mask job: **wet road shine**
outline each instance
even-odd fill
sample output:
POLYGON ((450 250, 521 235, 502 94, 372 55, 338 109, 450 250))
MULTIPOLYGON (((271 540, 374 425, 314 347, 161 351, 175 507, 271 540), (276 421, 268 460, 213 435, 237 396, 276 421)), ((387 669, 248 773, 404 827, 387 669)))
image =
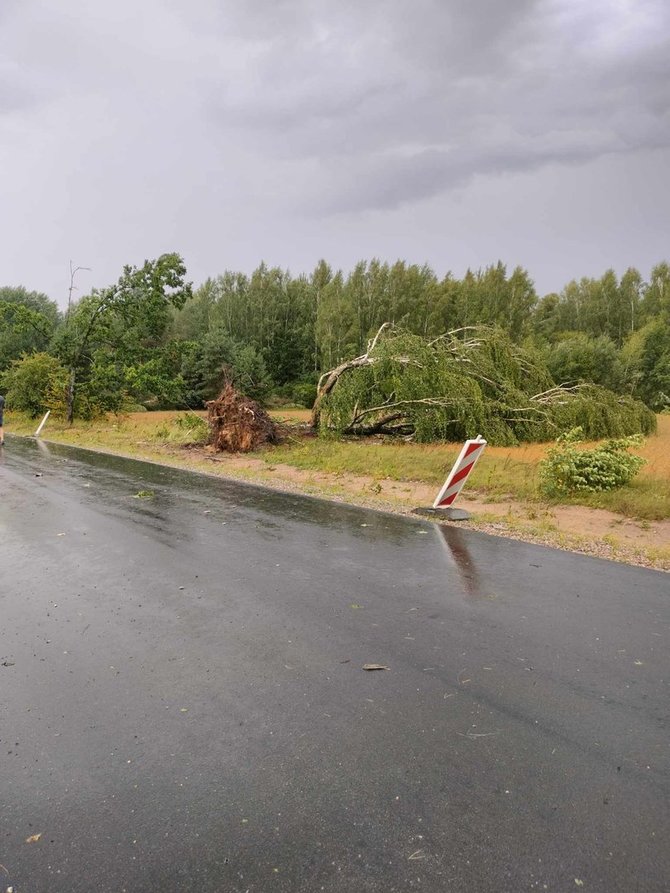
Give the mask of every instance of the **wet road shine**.
POLYGON ((470 893, 670 891, 669 575, 491 537, 67 448, 12 438, 0 456, 0 889, 24 893, 201 893, 459 891, 470 893), (373 662, 389 669, 364 671, 373 662))

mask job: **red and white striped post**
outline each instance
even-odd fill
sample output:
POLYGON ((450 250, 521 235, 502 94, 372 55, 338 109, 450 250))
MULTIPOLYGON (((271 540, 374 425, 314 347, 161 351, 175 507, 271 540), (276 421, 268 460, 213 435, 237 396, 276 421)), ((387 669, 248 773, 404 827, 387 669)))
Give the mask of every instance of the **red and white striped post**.
MULTIPOLYGON (((463 488, 467 479, 488 443, 478 434, 476 439, 466 441, 457 460, 433 504, 433 509, 440 509, 445 510, 450 509, 463 488)), ((462 512, 463 519, 468 518, 467 513, 462 512)))

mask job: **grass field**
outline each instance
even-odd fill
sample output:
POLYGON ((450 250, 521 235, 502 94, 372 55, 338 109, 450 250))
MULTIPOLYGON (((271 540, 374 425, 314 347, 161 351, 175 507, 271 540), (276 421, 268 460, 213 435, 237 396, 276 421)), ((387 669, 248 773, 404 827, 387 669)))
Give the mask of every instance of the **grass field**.
MULTIPOLYGON (((389 442, 381 439, 362 441, 342 441, 305 436, 304 426, 309 417, 308 410, 280 410, 272 413, 288 425, 289 435, 284 445, 266 449, 256 455, 270 466, 281 464, 305 471, 337 476, 347 474, 369 476, 376 480, 408 481, 440 486, 460 450, 460 444, 425 445, 389 442)), ((173 412, 131 413, 89 423, 79 422, 69 429, 62 421, 50 420, 42 436, 70 443, 156 459, 167 449, 173 450, 194 438, 186 422, 193 414, 173 412)), ((643 520, 670 519, 670 414, 658 417, 658 432, 634 451, 648 460, 639 476, 627 487, 601 494, 584 494, 569 501, 575 504, 608 509, 626 516, 643 520)), ((541 501, 538 491, 538 465, 550 444, 528 444, 516 447, 488 447, 468 483, 468 491, 477 492, 490 501, 503 500, 541 501)), ((7 415, 7 431, 26 434, 34 432, 37 423, 24 417, 7 415)))
MULTIPOLYGON (((441 484, 459 452, 461 444, 418 445, 384 441, 352 442, 319 439, 309 442, 291 441, 273 451, 273 460, 305 469, 337 473, 369 474, 376 478, 441 484)), ((638 478, 623 489, 597 494, 583 494, 567 502, 611 510, 632 517, 649 520, 670 518, 670 416, 659 416, 658 433, 648 439, 635 452, 647 460, 638 478)), ((526 444, 515 447, 488 447, 468 483, 468 488, 481 493, 491 500, 506 499, 539 500, 538 483, 538 465, 552 444, 526 444)))

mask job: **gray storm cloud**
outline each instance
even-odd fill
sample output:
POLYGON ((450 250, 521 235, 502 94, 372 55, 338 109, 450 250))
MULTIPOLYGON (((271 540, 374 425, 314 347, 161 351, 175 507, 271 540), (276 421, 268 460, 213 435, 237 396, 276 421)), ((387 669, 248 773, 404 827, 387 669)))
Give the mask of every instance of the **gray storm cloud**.
MULTIPOLYGON (((413 0, 229 0, 118 0, 113 4, 92 4, 83 0, 5 0, 0 8, 0 236, 6 252, 0 272, 6 281, 60 282, 72 254, 109 282, 122 264, 164 250, 184 250, 197 275, 217 274, 223 264, 246 267, 267 256, 294 268, 326 255, 345 263, 359 254, 384 253, 434 260, 433 231, 443 239, 448 213, 479 203, 500 234, 487 242, 479 228, 466 234, 468 263, 493 249, 515 251, 515 261, 544 264, 543 256, 517 256, 526 241, 518 214, 511 225, 504 208, 543 190, 556 198, 555 233, 575 242, 561 205, 561 179, 593 168, 593 190, 620 185, 622 175, 643 188, 648 226, 661 227, 665 216, 657 199, 668 191, 665 157, 670 146, 670 6, 663 0, 413 0), (501 195, 513 181, 518 195, 486 207, 487 194, 501 195), (652 171, 666 171, 662 182, 648 183, 652 171), (375 239, 363 221, 376 214, 375 239)), ((622 228, 615 245, 639 243, 641 255, 650 249, 639 231, 627 240, 622 228)), ((614 254, 615 243, 603 242, 598 257, 614 254)))
MULTIPOLYGON (((586 17, 577 6, 532 2, 447 4, 426 1, 415 4, 380 4, 349 21, 351 39, 346 43, 322 6, 322 17, 301 19, 293 30, 288 24, 262 45, 252 63, 252 78, 230 83, 215 102, 222 129, 234 122, 254 141, 261 134, 282 134, 274 149, 280 157, 316 159, 318 174, 309 179, 309 197, 323 208, 339 211, 394 207, 450 189, 475 176, 535 169, 543 164, 575 164, 605 155, 670 145, 670 59, 666 39, 670 19, 663 4, 644 4, 622 9, 606 24, 596 13, 586 17)), ((303 4, 283 4, 284 11, 303 9, 303 4)))

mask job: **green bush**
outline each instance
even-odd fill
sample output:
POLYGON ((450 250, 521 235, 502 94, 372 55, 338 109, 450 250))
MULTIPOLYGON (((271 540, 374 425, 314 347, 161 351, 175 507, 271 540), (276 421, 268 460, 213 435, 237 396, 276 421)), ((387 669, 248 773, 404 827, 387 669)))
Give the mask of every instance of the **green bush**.
POLYGON ((14 361, 11 366, 2 376, 2 385, 5 390, 8 409, 26 412, 32 417, 36 417, 48 410, 60 415, 65 411, 65 399, 68 377, 67 371, 56 358, 44 353, 35 353, 14 361))
POLYGON ((643 438, 638 435, 615 440, 609 440, 592 449, 579 449, 577 445, 582 441, 583 429, 578 426, 557 439, 555 447, 551 448, 539 468, 540 488, 544 494, 551 497, 566 496, 578 492, 597 492, 619 488, 630 482, 647 460, 628 452, 629 447, 640 444, 643 438))
POLYGON ((317 391, 316 384, 311 382, 299 382, 292 386, 291 393, 293 401, 296 405, 311 409, 316 399, 317 391))

